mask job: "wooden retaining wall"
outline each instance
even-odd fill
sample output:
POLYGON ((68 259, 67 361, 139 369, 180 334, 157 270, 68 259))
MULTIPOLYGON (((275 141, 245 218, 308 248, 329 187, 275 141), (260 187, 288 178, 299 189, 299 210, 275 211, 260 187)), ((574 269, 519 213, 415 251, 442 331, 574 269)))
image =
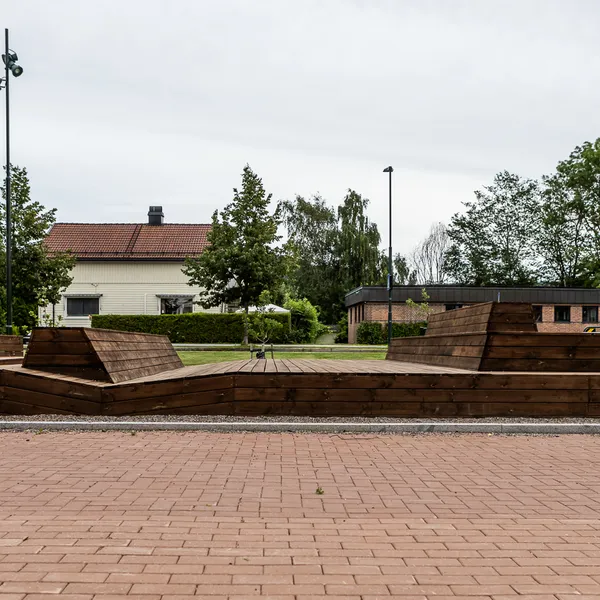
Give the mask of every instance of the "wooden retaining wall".
POLYGON ((402 417, 569 417, 600 416, 600 374, 572 373, 479 373, 439 367, 378 361, 257 360, 188 367, 118 384, 104 383, 13 367, 0 368, 0 414, 74 414, 115 416, 177 414, 259 416, 263 415, 402 417))

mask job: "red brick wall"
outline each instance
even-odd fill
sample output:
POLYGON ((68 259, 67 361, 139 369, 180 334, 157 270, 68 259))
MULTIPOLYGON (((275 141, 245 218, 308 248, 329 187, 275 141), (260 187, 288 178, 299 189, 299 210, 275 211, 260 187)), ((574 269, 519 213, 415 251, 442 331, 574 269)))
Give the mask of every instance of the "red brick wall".
POLYGON ((538 331, 543 332, 548 332, 581 333, 588 324, 586 323, 582 323, 582 306, 571 305, 570 315, 571 319, 571 323, 555 323, 554 320, 555 313, 554 309, 554 305, 544 305, 542 308, 542 322, 537 322, 538 331))

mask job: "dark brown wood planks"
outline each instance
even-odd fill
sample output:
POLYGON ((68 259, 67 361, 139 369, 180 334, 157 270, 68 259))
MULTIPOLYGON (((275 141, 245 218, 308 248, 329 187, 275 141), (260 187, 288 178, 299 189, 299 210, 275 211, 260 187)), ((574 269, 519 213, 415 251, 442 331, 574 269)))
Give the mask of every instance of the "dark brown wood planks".
POLYGON ((299 359, 260 362, 261 370, 254 370, 258 361, 241 361, 185 368, 152 375, 117 384, 89 381, 68 376, 14 367, 0 368, 0 412, 14 414, 95 414, 108 416, 180 414, 257 416, 263 415, 405 417, 433 418, 455 416, 474 417, 499 416, 548 417, 571 416, 600 416, 600 373, 487 373, 389 361, 310 361, 299 359))
POLYGON ((499 331, 516 331, 534 333, 538 330, 534 321, 532 305, 525 303, 506 303, 489 302, 429 315, 426 336, 443 334, 472 333, 481 333, 499 331))
POLYGON ((85 333, 85 328, 34 328, 23 362, 23 368, 62 374, 100 381, 109 381, 108 374, 95 352, 85 333))
POLYGON ((86 328, 40 328, 34 330, 23 365, 28 368, 65 374, 101 381, 116 383, 184 367, 180 359, 167 337, 148 334, 86 328))
POLYGON ((0 335, 0 356, 11 356, 18 357, 23 355, 23 337, 16 335, 0 335))
POLYGON ((482 359, 480 370, 485 371, 525 371, 548 372, 600 372, 600 335, 582 333, 578 334, 548 333, 524 334, 513 335, 505 333, 494 333, 489 335, 487 344, 482 359))
POLYGON ((389 360, 416 363, 420 363, 473 370, 479 369, 487 338, 487 333, 456 333, 447 335, 432 335, 404 338, 393 338, 386 357, 389 360))
POLYGON ((580 333, 540 333, 535 326, 531 304, 487 303, 432 316, 430 325, 425 336, 393 339, 387 354, 388 360, 419 363, 494 372, 600 372, 600 335, 580 333), (473 328, 469 334, 463 330, 473 328))

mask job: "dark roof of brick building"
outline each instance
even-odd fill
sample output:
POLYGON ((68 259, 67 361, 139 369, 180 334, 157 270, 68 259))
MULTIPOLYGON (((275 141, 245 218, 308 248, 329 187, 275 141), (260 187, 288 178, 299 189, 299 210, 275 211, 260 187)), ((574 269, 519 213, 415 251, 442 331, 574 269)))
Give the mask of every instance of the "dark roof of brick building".
MULTIPOLYGON (((594 288, 576 288, 508 286, 489 286, 429 285, 407 286, 398 285, 393 287, 391 300, 395 303, 403 303, 409 298, 416 302, 423 302, 422 289, 425 288, 431 303, 461 303, 470 304, 494 301, 503 302, 524 302, 534 304, 583 304, 598 305, 600 301, 600 289, 594 288)), ((387 287, 377 286, 363 286, 349 292, 345 297, 345 305, 348 307, 363 303, 387 303, 389 294, 387 287)))
POLYGON ((51 229, 46 239, 46 244, 51 252, 62 252, 71 251, 78 260, 182 260, 189 256, 197 256, 208 246, 207 235, 211 228, 209 224, 163 224, 159 225, 135 224, 56 223, 51 229))

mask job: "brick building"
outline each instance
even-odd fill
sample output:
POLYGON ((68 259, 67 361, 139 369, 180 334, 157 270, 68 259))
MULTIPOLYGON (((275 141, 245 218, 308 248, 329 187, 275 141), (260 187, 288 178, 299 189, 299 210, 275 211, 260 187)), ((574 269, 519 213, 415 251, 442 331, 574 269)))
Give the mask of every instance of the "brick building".
MULTIPOLYGON (((422 291, 424 287, 429 297, 429 309, 433 312, 441 312, 473 304, 492 301, 513 302, 527 302, 533 305, 539 332, 582 332, 585 326, 599 324, 600 300, 600 289, 586 288, 526 287, 477 287, 446 285, 427 286, 397 286, 393 290, 393 300, 392 317, 394 322, 414 322, 424 320, 424 316, 421 312, 406 304, 407 298, 422 303, 422 291)), ((356 333, 358 325, 364 321, 387 323, 388 309, 388 289, 382 286, 359 287, 346 295, 345 303, 348 310, 349 328, 349 343, 356 343, 356 333)))

